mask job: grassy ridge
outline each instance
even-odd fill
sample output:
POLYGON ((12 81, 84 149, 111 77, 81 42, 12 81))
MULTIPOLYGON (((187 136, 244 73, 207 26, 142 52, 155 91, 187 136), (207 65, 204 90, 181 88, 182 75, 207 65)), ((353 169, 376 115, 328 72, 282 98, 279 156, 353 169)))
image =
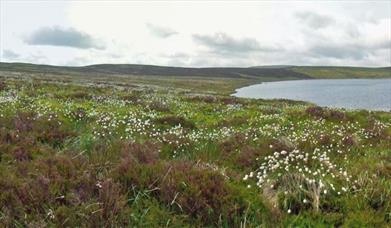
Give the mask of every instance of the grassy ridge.
POLYGON ((173 67, 146 65, 124 64, 104 64, 76 67, 53 66, 47 65, 40 65, 21 63, 0 63, 0 71, 26 72, 31 73, 44 73, 67 74, 71 74, 78 75, 82 74, 101 75, 124 75, 147 76, 169 76, 192 77, 205 77, 216 78, 220 77, 227 78, 255 78, 270 77, 283 79, 287 77, 301 78, 305 79, 309 76, 283 68, 222 68, 215 67, 207 68, 195 68, 173 67))
POLYGON ((350 67, 292 67, 291 69, 296 72, 305 74, 313 78, 321 79, 322 78, 340 79, 341 78, 391 78, 391 67, 375 68, 350 67))
POLYGON ((58 74, 85 75, 89 74, 97 76, 102 75, 122 75, 145 76, 161 76, 184 77, 235 78, 260 78, 279 80, 283 80, 286 78, 305 79, 318 78, 368 78, 377 77, 386 78, 391 77, 391 67, 368 68, 362 67, 337 67, 315 66, 275 66, 253 67, 244 68, 232 67, 218 67, 200 68, 172 67, 148 65, 124 64, 104 64, 76 67, 41 65, 22 63, 10 63, 0 62, 0 71, 37 73, 58 74))
POLYGON ((39 226, 93 227, 112 226, 170 227, 259 226, 271 227, 304 226, 388 227, 391 221, 391 112, 348 111, 320 108, 307 103, 282 100, 262 100, 242 99, 216 94, 194 93, 205 91, 215 91, 215 85, 226 85, 226 92, 238 82, 212 79, 196 79, 188 84, 173 77, 170 83, 164 77, 145 82, 145 88, 139 83, 146 78, 131 79, 119 77, 93 80, 87 76, 66 78, 20 72, 15 75, 3 75, 3 81, 0 85, 0 225, 8 227, 39 226), (168 83, 159 87, 151 86, 149 82, 168 83))
POLYGON ((28 64, 24 63, 0 63, 0 78, 19 80, 37 80, 42 82, 84 85, 95 85, 112 86, 126 88, 133 88, 138 87, 142 89, 149 88, 171 88, 180 89, 196 93, 221 94, 227 95, 233 93, 237 88, 266 81, 290 80, 305 79, 330 78, 391 78, 391 68, 363 68, 341 67, 306 67, 284 66, 250 67, 252 68, 193 68, 165 67, 144 65, 116 64, 110 64, 94 65, 82 67, 70 67, 28 64))

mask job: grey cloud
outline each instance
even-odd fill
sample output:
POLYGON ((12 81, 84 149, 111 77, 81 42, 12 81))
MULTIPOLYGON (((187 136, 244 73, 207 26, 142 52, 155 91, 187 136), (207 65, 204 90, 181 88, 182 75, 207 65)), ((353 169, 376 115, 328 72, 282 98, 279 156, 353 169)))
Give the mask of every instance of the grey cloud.
POLYGON ((379 42, 369 43, 343 43, 339 44, 335 43, 325 44, 321 44, 315 45, 309 48, 309 55, 317 57, 321 57, 341 59, 349 59, 360 60, 364 59, 378 51, 387 49, 391 51, 391 40, 384 40, 379 42))
POLYGON ((169 55, 170 57, 181 58, 188 58, 190 55, 186 53, 181 52, 177 52, 179 53, 176 53, 169 55))
POLYGON ((295 15, 300 21, 304 23, 310 27, 314 29, 324 28, 329 26, 335 24, 335 19, 329 16, 325 15, 318 14, 313 12, 305 11, 301 12, 297 12, 295 15))
POLYGON ((176 34, 178 33, 174 30, 166 27, 163 27, 155 25, 148 23, 146 25, 150 32, 155 36, 161 38, 166 38, 176 34))
POLYGON ((361 36, 361 33, 356 25, 350 24, 346 26, 345 31, 348 36, 352 38, 356 38, 361 36))
POLYGON ((18 58, 20 55, 11 50, 7 49, 4 49, 2 53, 2 56, 3 58, 12 60, 18 58))
POLYGON ((309 55, 311 55, 319 57, 334 58, 339 59, 349 58, 353 59, 358 60, 362 59, 369 55, 369 54, 368 50, 357 47, 359 46, 353 45, 349 46, 345 45, 336 45, 332 44, 334 45, 318 45, 314 46, 309 49, 309 55))
POLYGON ((25 42, 30 45, 40 45, 59 46, 70 47, 84 49, 88 49, 92 48, 99 49, 104 49, 103 45, 101 45, 89 35, 85 33, 76 30, 72 28, 50 27, 43 27, 33 32, 30 36, 25 39, 25 42))
POLYGON ((272 47, 262 47, 256 39, 250 38, 236 39, 224 33, 217 33, 213 35, 203 35, 195 34, 192 36, 194 41, 208 48, 213 51, 224 54, 229 53, 245 53, 258 51, 271 52, 277 51, 279 49, 272 47))
POLYGON ((371 46, 372 48, 377 49, 386 49, 390 50, 391 53, 391 39, 387 39, 387 40, 380 41, 375 43, 372 45, 371 46))

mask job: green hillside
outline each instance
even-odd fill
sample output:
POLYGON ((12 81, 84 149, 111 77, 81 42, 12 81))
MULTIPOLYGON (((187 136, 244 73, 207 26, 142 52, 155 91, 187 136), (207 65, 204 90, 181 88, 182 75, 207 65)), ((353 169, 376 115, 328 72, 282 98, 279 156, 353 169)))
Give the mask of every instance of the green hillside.
POLYGON ((351 67, 321 67, 323 66, 315 67, 303 67, 297 66, 299 67, 292 67, 291 70, 300 73, 310 76, 312 78, 331 78, 335 79, 346 78, 391 78, 391 67, 375 68, 351 67))

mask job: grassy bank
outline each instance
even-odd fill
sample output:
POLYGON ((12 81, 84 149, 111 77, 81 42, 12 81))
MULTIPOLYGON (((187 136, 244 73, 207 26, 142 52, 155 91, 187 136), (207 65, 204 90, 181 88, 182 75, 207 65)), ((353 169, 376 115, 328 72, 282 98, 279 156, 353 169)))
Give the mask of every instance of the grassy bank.
POLYGON ((152 82, 145 78, 108 80, 81 78, 70 80, 33 74, 33 81, 30 74, 21 73, 12 77, 8 73, 0 87, 0 222, 2 226, 30 227, 51 226, 83 226, 94 227, 109 226, 186 227, 223 226, 227 227, 250 226, 280 227, 291 226, 307 226, 388 227, 391 221, 391 112, 346 111, 316 107, 307 103, 281 100, 256 100, 235 98, 224 95, 240 84, 249 82, 241 79, 222 80, 202 79, 189 82, 165 78, 152 82))

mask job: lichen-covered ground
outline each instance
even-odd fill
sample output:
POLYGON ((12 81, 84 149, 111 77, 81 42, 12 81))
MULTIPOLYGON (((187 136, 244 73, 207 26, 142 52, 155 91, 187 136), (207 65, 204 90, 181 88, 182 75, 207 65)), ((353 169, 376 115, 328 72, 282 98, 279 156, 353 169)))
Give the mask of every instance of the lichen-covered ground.
POLYGON ((309 226, 388 227, 391 223, 391 112, 347 111, 321 108, 303 102, 240 99, 226 96, 195 94, 168 89, 102 88, 12 81, 0 83, 0 226, 33 227, 57 226, 80 227, 125 226, 156 227, 217 226, 235 227, 244 226, 309 226))

